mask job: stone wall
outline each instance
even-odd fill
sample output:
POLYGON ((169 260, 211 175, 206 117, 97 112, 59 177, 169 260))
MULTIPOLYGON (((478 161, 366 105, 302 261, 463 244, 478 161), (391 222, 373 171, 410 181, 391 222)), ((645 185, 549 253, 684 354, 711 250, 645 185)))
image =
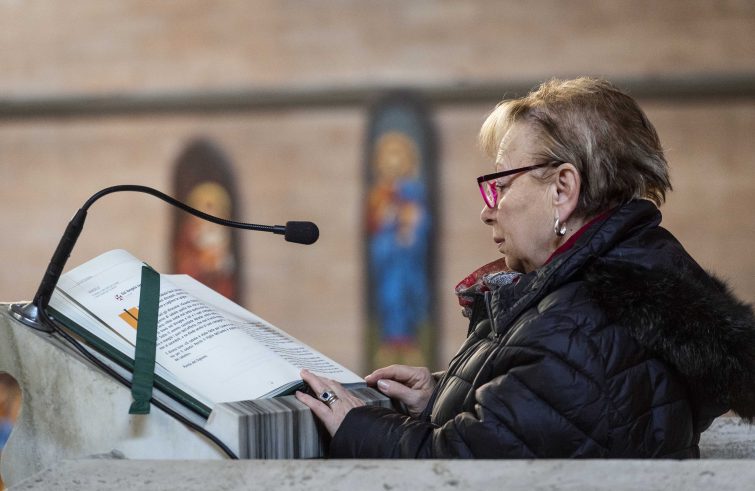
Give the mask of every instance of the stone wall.
MULTIPOLYGON (((0 301, 30 299, 67 220, 91 193, 107 185, 137 182, 169 191, 171 164, 193 136, 210 136, 228 154, 237 171, 244 220, 271 224, 293 219, 309 219, 321 226, 321 239, 311 248, 289 244, 272 235, 246 234, 242 239, 248 295, 244 303, 253 311, 352 368, 360 369, 363 321, 362 213, 361 209, 366 107, 361 104, 222 112, 157 111, 135 114, 52 116, 9 115, 2 104, 97 95, 183 94, 206 91, 331 89, 402 85, 420 89, 461 84, 533 82, 557 75, 600 74, 617 80, 752 75, 755 46, 755 6, 751 1, 559 1, 505 2, 497 0, 384 2, 340 1, 321 2, 228 0, 217 2, 82 1, 73 3, 7 0, 0 2, 0 207, 6 230, 0 239, 0 253, 7 263, 0 271, 0 301)), ((675 190, 665 208, 665 223, 706 267, 728 279, 741 298, 755 302, 755 228, 749 211, 755 208, 755 99, 750 97, 695 100, 654 99, 641 101, 658 129, 668 153, 675 190)), ((478 219, 481 204, 473 179, 491 166, 476 148, 476 131, 496 99, 434 106, 440 146, 438 201, 442 218, 439 240, 442 364, 454 351, 467 331, 451 291, 456 282, 477 266, 496 256, 488 232, 478 219)), ((127 249, 162 270, 167 269, 170 209, 153 198, 116 194, 96 204, 70 263, 77 264, 115 246, 127 249)))
POLYGON ((614 77, 733 72, 752 70, 755 48, 752 38, 755 25, 755 5, 747 0, 671 0, 660 2, 649 0, 534 0, 526 2, 511 0, 411 0, 309 2, 297 0, 243 0, 152 2, 147 0, 56 2, 44 0, 4 0, 0 5, 0 50, 3 62, 2 93, 21 97, 34 94, 151 91, 169 91, 201 88, 305 86, 400 82, 416 85, 498 79, 537 79, 557 74, 600 74, 614 77))

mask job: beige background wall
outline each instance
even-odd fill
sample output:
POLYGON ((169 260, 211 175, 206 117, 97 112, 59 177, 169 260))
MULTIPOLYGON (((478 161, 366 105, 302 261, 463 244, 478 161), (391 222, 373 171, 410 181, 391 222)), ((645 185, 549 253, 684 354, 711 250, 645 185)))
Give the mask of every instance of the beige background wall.
MULTIPOLYGON (((96 190, 111 184, 140 183, 169 191, 172 163, 192 136, 210 136, 227 152, 238 173, 244 220, 272 224, 300 218, 317 222, 322 238, 311 247, 288 244, 277 237, 250 233, 242 236, 248 308, 349 366, 360 370, 363 325, 362 174, 366 108, 360 104, 206 113, 160 111, 135 114, 23 117, 2 112, 3 105, 82 96, 178 94, 226 91, 337 89, 402 85, 420 89, 461 84, 532 82, 554 76, 589 74, 624 80, 635 79, 752 76, 755 71, 755 3, 748 1, 472 1, 259 1, 105 2, 85 0, 75 2, 0 0, 0 244, 0 301, 30 299, 69 216, 96 190)), ((751 215, 755 205, 755 99, 748 97, 699 100, 641 100, 667 148, 675 190, 664 208, 665 222, 703 265, 725 277, 744 300, 755 302, 755 221, 751 215)), ((467 331, 452 293, 453 285, 473 268, 496 257, 488 232, 478 219, 481 203, 473 180, 490 166, 476 147, 476 129, 497 100, 434 106, 440 146, 438 202, 443 220, 439 235, 442 362, 449 358, 467 331)), ((123 247, 163 270, 167 267, 170 209, 152 197, 125 194, 108 197, 95 205, 69 265, 74 265, 110 248, 123 247)))

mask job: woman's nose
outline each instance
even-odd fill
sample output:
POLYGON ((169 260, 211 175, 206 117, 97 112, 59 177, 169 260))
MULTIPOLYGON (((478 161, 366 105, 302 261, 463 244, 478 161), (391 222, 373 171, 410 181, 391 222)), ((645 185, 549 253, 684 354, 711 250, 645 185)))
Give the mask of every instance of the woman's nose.
POLYGON ((480 215, 482 221, 487 225, 492 225, 495 221, 494 210, 485 205, 482 209, 480 215))

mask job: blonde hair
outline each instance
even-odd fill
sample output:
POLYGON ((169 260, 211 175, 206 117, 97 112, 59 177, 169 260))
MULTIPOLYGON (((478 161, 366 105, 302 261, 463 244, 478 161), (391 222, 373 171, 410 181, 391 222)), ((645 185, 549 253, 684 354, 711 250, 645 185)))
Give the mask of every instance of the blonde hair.
POLYGON ((524 97, 499 103, 483 124, 479 136, 480 145, 488 155, 494 158, 504 134, 516 123, 529 124, 537 133, 542 146, 542 154, 535 156, 545 161, 569 162, 578 169, 582 183, 576 213, 583 217, 589 217, 633 199, 644 198, 652 201, 659 207, 665 200, 665 193, 672 189, 668 172, 668 166, 656 131, 636 101, 606 80, 584 77, 571 80, 554 79, 544 83, 524 97))

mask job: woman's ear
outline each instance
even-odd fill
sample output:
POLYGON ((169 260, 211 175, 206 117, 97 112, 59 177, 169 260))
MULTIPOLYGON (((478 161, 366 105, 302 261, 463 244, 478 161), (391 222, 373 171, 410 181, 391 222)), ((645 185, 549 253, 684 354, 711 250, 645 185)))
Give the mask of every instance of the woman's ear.
POLYGON ((574 165, 570 163, 563 163, 557 168, 554 183, 553 181, 555 193, 553 201, 554 209, 556 209, 561 222, 564 223, 571 217, 578 204, 581 186, 581 180, 578 171, 574 165))

